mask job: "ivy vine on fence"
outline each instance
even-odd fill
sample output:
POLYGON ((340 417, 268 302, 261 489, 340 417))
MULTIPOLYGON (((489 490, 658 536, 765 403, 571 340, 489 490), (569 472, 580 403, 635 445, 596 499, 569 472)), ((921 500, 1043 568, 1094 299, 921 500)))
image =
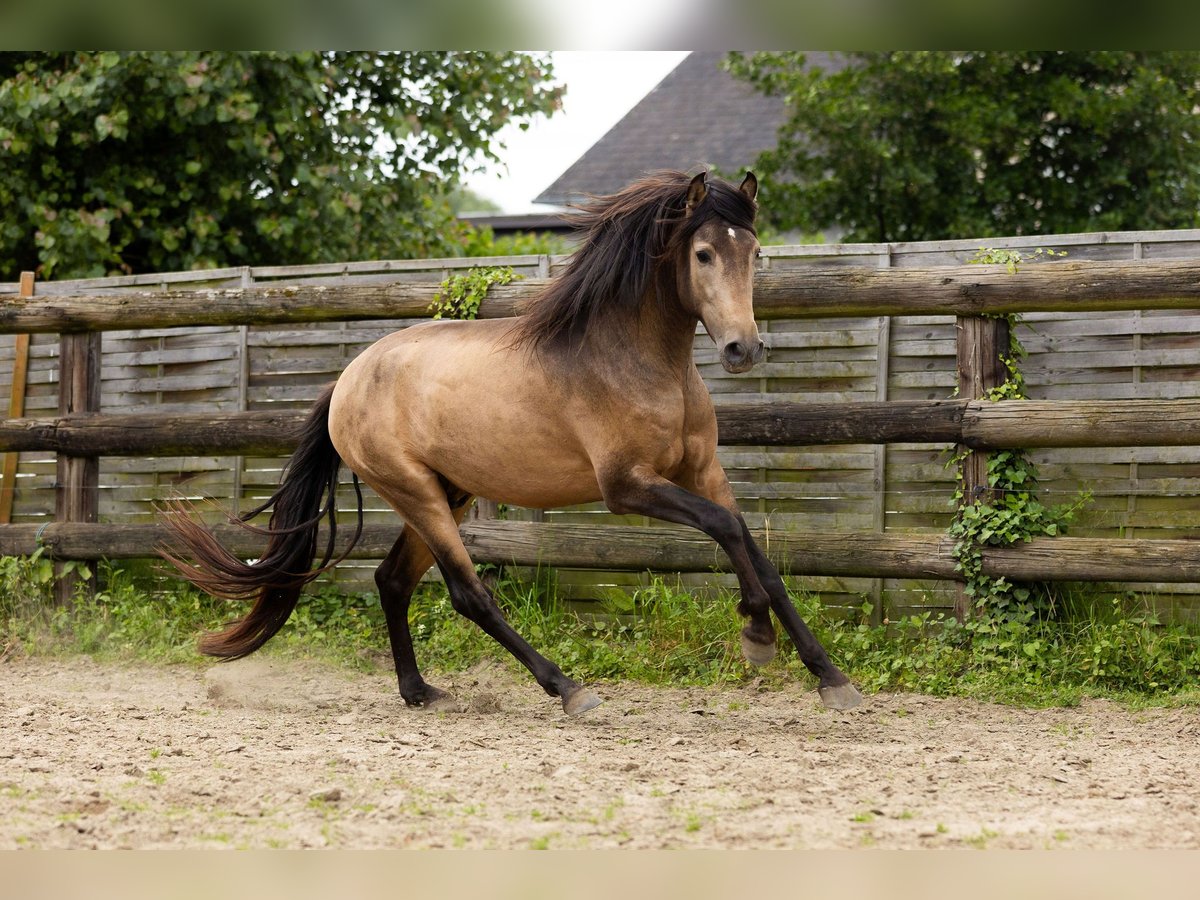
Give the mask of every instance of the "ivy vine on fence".
POLYGON ((433 318, 475 319, 490 287, 495 284, 505 285, 525 277, 514 272, 511 266, 493 266, 489 267, 472 267, 467 272, 451 275, 442 281, 439 290, 429 308, 433 318))
MULTIPOLYGON (((1072 503, 1046 507, 1038 498, 1039 472, 1025 449, 1007 449, 988 453, 988 495, 978 503, 965 503, 961 463, 970 451, 962 448, 950 462, 958 471, 958 486, 951 501, 957 512, 948 532, 953 539, 956 568, 965 582, 964 591, 978 611, 1005 618, 1045 617, 1054 613, 1054 596, 1047 584, 1015 584, 1002 577, 992 578, 982 574, 982 555, 985 547, 1007 546, 1041 536, 1054 536, 1064 533, 1069 522, 1090 499, 1090 493, 1081 492, 1072 503)), ((1009 348, 1002 360, 1008 375, 1004 383, 989 391, 984 398, 991 401, 1029 399, 1019 363, 1029 354, 1018 338, 1019 317, 1012 314, 1005 316, 1008 322, 1009 348)), ((1024 260, 1067 255, 1063 252, 1039 248, 1026 256, 1017 250, 980 249, 969 263, 1003 264, 1012 275, 1024 260)))

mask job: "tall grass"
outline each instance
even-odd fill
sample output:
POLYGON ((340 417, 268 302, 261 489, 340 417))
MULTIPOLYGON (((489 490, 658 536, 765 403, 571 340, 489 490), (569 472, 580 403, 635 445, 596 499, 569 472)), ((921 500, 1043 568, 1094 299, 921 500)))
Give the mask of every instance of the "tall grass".
MULTIPOLYGON (((1200 703, 1200 635, 1194 627, 1161 623, 1132 598, 1077 591, 1070 594, 1057 620, 980 618, 963 625, 928 612, 872 626, 869 604, 859 610, 827 609, 817 596, 800 592, 793 597, 801 613, 838 664, 866 691, 905 690, 1036 705, 1075 703, 1087 695, 1140 703, 1200 703)), ((549 573, 530 581, 500 580, 496 598, 515 628, 574 677, 587 681, 627 679, 662 685, 710 685, 759 679, 768 686, 812 680, 784 639, 778 659, 760 671, 749 667, 740 657, 734 596, 700 599, 670 579, 655 579, 648 587, 603 605, 598 613, 579 616, 559 600, 549 573)), ((0 654, 89 654, 103 659, 196 663, 195 636, 218 627, 242 610, 173 581, 167 586, 147 568, 102 566, 96 595, 59 608, 50 602, 51 573, 45 560, 2 558, 0 562, 0 654)), ((263 652, 276 655, 316 657, 359 668, 391 667, 383 618, 374 594, 339 594, 326 589, 306 595, 287 625, 263 652)), ((477 628, 454 612, 443 587, 432 584, 420 587, 409 614, 419 659, 424 670, 460 671, 487 657, 512 663, 507 654, 477 628)))

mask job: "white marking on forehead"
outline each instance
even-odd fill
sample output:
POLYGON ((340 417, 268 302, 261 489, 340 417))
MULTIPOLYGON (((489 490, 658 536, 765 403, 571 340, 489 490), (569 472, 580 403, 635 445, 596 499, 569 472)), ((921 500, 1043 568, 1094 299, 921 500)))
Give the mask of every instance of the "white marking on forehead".
POLYGON ((734 230, 731 226, 727 230, 728 235, 732 238, 736 239, 736 235, 734 230))

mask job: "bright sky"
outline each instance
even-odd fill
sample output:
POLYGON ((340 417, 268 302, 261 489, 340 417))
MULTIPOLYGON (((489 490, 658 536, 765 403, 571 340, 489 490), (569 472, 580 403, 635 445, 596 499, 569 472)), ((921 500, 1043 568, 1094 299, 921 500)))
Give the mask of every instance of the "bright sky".
POLYGON ((547 210, 530 202, 599 139, 686 56, 688 51, 553 51, 555 82, 567 85, 562 109, 549 119, 541 117, 525 132, 509 127, 500 132, 500 142, 506 145, 498 151, 504 165, 466 178, 467 187, 500 205, 503 212, 516 213, 547 210))

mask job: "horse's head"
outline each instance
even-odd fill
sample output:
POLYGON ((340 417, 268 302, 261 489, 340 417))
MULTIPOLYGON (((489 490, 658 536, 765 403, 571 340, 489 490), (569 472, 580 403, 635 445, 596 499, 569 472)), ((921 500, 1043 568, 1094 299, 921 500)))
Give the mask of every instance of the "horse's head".
MULTIPOLYGON (((732 186, 716 183, 709 185, 705 172, 692 179, 687 192, 686 208, 688 217, 700 217, 680 258, 680 299, 686 309, 702 321, 708 334, 720 349, 720 359, 725 369, 733 374, 748 371, 762 358, 763 347, 753 313, 752 298, 755 261, 759 253, 759 242, 748 220, 733 221, 721 215, 721 202, 705 202, 717 191, 733 193, 732 186)), ((737 191, 753 205, 757 194, 757 181, 753 173, 748 173, 737 191)), ((731 199, 712 196, 712 200, 731 199)))

